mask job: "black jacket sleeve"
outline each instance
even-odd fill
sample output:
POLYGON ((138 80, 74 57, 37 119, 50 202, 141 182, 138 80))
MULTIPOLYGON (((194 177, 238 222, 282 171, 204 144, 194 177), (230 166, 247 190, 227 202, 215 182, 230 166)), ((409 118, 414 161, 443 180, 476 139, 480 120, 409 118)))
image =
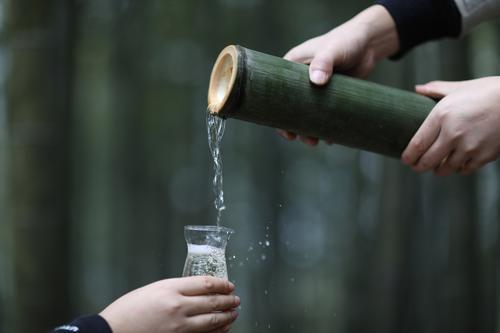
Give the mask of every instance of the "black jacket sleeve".
POLYGON ((445 37, 458 37, 461 32, 462 20, 460 12, 454 0, 378 0, 376 3, 385 7, 389 12, 395 21, 398 33, 400 45, 400 50, 393 58, 398 58, 415 46, 424 42, 445 37))
POLYGON ((105 319, 98 315, 91 315, 89 316, 80 317, 67 324, 57 327, 50 333, 112 333, 112 331, 105 319))

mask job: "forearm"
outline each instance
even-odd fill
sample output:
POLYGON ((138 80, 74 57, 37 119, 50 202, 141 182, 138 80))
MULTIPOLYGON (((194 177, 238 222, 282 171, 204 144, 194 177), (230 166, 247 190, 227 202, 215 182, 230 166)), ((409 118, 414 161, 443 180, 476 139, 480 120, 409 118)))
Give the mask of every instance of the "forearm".
POLYGON ((374 60, 378 61, 397 53, 400 47, 398 37, 395 21, 386 8, 380 5, 373 5, 360 13, 351 20, 356 21, 364 27, 368 35, 369 47, 374 53, 374 60))

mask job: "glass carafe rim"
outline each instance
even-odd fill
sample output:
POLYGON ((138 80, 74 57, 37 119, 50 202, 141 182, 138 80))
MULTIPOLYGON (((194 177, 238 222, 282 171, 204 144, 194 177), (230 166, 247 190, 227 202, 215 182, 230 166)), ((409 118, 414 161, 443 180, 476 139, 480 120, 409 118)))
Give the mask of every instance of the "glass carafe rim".
POLYGON ((207 225, 187 225, 183 227, 186 231, 190 230, 195 231, 199 231, 218 232, 224 232, 229 234, 233 234, 234 230, 223 226, 207 225))

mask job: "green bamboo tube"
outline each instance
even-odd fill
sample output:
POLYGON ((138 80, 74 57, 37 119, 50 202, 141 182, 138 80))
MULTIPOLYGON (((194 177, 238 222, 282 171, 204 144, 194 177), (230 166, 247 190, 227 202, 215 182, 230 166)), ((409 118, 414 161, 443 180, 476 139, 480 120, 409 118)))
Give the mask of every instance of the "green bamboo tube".
POLYGON ((299 134, 332 141, 338 144, 374 152, 398 158, 435 104, 432 99, 410 92, 338 74, 334 74, 329 84, 320 88, 310 83, 306 65, 291 62, 275 56, 265 54, 239 46, 231 45, 222 50, 216 61, 212 71, 208 94, 209 112, 224 118, 233 118, 291 131, 299 134))

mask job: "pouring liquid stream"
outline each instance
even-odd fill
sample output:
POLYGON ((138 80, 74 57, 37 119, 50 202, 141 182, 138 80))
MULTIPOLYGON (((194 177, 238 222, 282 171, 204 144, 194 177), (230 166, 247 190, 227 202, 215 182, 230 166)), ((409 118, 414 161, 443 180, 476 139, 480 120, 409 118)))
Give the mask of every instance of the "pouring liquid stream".
POLYGON ((221 226, 222 212, 225 208, 224 202, 223 183, 222 166, 221 143, 225 128, 225 121, 223 118, 212 115, 207 109, 207 118, 206 120, 207 124, 208 140, 209 146, 214 163, 213 191, 215 195, 214 205, 217 212, 217 226, 221 226))

